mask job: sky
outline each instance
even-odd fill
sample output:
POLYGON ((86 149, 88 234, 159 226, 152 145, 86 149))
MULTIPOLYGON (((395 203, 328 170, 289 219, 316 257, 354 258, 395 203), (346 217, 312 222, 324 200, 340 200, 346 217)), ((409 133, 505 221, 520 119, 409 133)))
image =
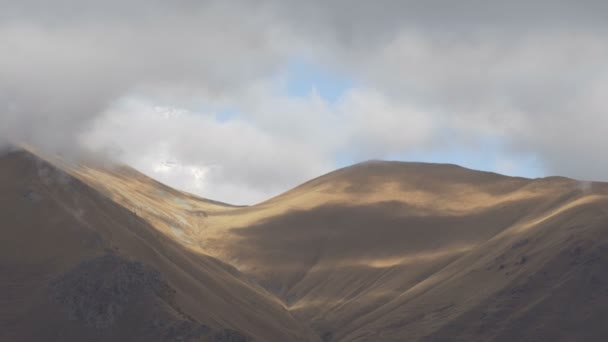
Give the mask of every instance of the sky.
POLYGON ((555 175, 608 182, 608 159, 604 158, 604 146, 608 146, 608 106, 605 100, 608 89, 607 3, 603 1, 499 1, 317 0, 193 1, 127 0, 87 1, 0 0, 0 142, 25 143, 59 153, 98 153, 132 166, 167 184, 207 198, 238 204, 254 204, 334 169, 371 159, 453 163, 472 168, 531 178, 555 175))

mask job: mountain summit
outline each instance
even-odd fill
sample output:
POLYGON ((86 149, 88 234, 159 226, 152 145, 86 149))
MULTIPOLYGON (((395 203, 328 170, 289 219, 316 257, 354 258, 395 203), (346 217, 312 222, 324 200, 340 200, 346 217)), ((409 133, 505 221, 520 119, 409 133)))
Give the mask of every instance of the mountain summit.
POLYGON ((128 341, 430 341, 597 340, 608 335, 604 319, 608 311, 608 278, 606 274, 608 241, 608 185, 555 177, 539 179, 516 178, 466 169, 455 165, 372 161, 331 172, 257 205, 239 207, 200 198, 167 187, 126 166, 68 162, 21 150, 0 156, 0 198, 2 202, 0 252, 1 291, 0 340, 29 341, 49 340, 128 341))

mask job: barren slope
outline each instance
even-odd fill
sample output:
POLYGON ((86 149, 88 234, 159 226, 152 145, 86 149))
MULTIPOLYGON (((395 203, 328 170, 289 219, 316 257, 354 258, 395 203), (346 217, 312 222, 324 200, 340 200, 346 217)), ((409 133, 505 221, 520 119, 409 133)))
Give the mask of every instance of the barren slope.
MULTIPOLYGON (((585 286, 590 276, 586 267, 576 260, 597 257, 595 273, 603 266, 604 227, 606 215, 606 186, 559 178, 532 180, 474 171, 451 165, 379 162, 369 162, 334 172, 307 183, 283 195, 256 206, 209 213, 206 229, 199 231, 198 240, 203 249, 252 276, 286 303, 295 315, 304 319, 326 340, 408 340, 448 338, 510 340, 516 334, 529 334, 533 336, 565 336, 565 340, 605 332, 602 324, 589 324, 587 319, 571 319, 568 334, 559 333, 563 310, 543 309, 548 303, 578 301, 576 286, 585 286), (524 332, 521 320, 542 320, 529 326, 537 330, 524 332), (548 288, 555 291, 555 295, 544 293, 548 288), (536 278, 545 271, 548 278, 536 278)), ((605 310, 582 300, 579 309, 597 321, 605 310)), ((600 303, 608 305, 599 286, 600 303)))
POLYGON ((259 287, 251 284, 232 268, 219 261, 188 249, 133 213, 79 180, 27 152, 14 152, 0 157, 0 217, 1 227, 0 252, 0 341, 173 341, 182 339, 186 341, 238 341, 253 338, 260 340, 315 340, 305 326, 295 321, 279 302, 259 287))
MULTIPOLYGON (((608 219, 608 185, 554 177, 535 180, 509 177, 442 164, 369 162, 338 170, 309 182, 268 201, 249 207, 238 207, 198 198, 166 187, 127 167, 111 167, 93 163, 74 164, 51 158, 86 195, 72 185, 46 185, 32 195, 29 191, 32 177, 15 169, 9 174, 3 166, 2 179, 20 179, 20 188, 6 180, 2 193, 5 203, 22 196, 4 215, 19 211, 31 221, 18 221, 24 235, 9 235, 21 248, 2 251, 3 270, 13 277, 7 288, 33 309, 42 304, 34 299, 24 300, 28 286, 45 283, 58 301, 66 301, 64 287, 84 277, 77 274, 117 264, 144 277, 154 291, 144 303, 166 303, 161 322, 196 322, 210 327, 214 334, 228 328, 263 341, 286 341, 319 338, 328 341, 421 341, 604 340, 608 333, 603 323, 608 316, 607 229, 608 219), (81 205, 86 206, 86 227, 55 224, 44 234, 40 218, 62 216, 79 218, 81 205), (89 230, 102 235, 102 247, 83 247, 70 239, 83 240, 89 230), (69 255, 71 262, 32 260, 19 254, 41 249, 44 260, 62 260, 54 255, 69 255), (54 193, 54 206, 35 207, 39 193, 54 193), (105 205, 86 205, 89 195, 105 205), (167 286, 176 291, 172 298, 163 292, 167 286), (45 278, 28 280, 28 274, 40 274, 45 278), (165 312, 174 312, 175 318, 167 319, 165 312), (23 282, 27 285, 22 289, 14 289, 23 282), (31 242, 34 233, 42 237, 31 242)), ((32 316, 31 311, 23 311, 19 317, 3 311, 2 322, 32 316)), ((184 323, 171 323, 174 331, 198 331, 184 323)))
MULTIPOLYGON (((587 325, 588 320, 569 319, 570 332, 561 334, 554 323, 564 312, 543 313, 543 306, 558 301, 578 300, 573 289, 561 285, 584 286, 589 277, 580 262, 567 259, 576 254, 577 259, 592 258, 603 245, 602 234, 606 186, 599 183, 585 183, 558 177, 535 180, 508 177, 446 165, 380 162, 368 162, 328 174, 259 205, 243 208, 197 206, 201 211, 181 210, 188 223, 199 227, 187 234, 190 245, 233 265, 284 301, 293 313, 310 324, 326 340, 382 340, 455 339, 510 339, 516 334, 570 338, 603 333, 601 324, 587 325), (526 332, 521 322, 527 314, 548 321, 529 325, 537 330, 526 332), (555 298, 544 293, 549 287, 561 294, 555 298), (560 279, 559 267, 568 271, 560 279), (537 275, 554 273, 546 279, 537 275), (581 222, 573 228, 573 219, 581 222)), ((601 307, 580 304, 593 320, 602 315, 601 307)), ((93 183, 103 178, 97 169, 81 173, 93 183)))

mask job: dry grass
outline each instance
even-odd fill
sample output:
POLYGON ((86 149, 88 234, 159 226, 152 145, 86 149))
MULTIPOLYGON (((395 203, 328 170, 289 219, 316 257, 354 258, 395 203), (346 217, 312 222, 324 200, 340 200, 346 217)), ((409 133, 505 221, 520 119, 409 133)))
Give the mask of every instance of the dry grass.
MULTIPOLYGON (((85 260, 104 254, 107 249, 155 268, 176 292, 175 300, 152 298, 145 303, 163 307, 163 319, 171 322, 190 319, 213 329, 231 328, 266 341, 311 340, 352 341, 599 340, 608 333, 602 322, 608 313, 608 286, 605 227, 608 222, 608 185, 601 183, 584 183, 560 177, 531 180, 469 170, 453 165, 387 162, 370 162, 332 172, 267 201, 250 207, 236 207, 199 198, 168 188, 127 167, 88 163, 79 165, 48 157, 49 164, 29 155, 34 161, 4 156, 0 177, 8 242, 2 244, 2 268, 12 279, 4 287, 16 300, 3 299, 16 311, 3 310, 1 323, 43 317, 45 313, 32 314, 33 308, 46 307, 49 313, 59 310, 36 296, 30 298, 25 294, 42 292, 47 281, 85 260), (36 163, 59 173, 69 183, 45 183, 36 163), (22 292, 15 284, 24 284, 22 292)), ((78 330, 68 324, 65 331, 78 330)))

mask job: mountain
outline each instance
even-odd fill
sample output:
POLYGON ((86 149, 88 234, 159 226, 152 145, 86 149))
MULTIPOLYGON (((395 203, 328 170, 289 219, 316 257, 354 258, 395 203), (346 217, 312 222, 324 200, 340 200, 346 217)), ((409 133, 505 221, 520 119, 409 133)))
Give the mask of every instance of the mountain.
POLYGON ((90 161, 77 163, 21 150, 0 158, 1 237, 0 271, 6 282, 1 283, 0 340, 122 340, 171 341, 175 340, 344 341, 535 341, 605 340, 608 330, 603 323, 608 315, 608 184, 553 177, 538 179, 516 178, 462 168, 455 165, 372 161, 341 169, 310 181, 265 202, 245 208, 200 198, 169 188, 128 167, 90 161))
MULTIPOLYGON (((0 341, 245 341, 250 340, 287 341, 314 340, 314 335, 306 325, 295 320, 281 302, 223 262, 192 250, 176 235, 170 235, 137 214, 139 209, 125 206, 106 191, 94 188, 60 167, 26 151, 8 153, 0 158, 0 219, 2 229, 0 243, 0 341)), ((158 216, 161 220, 172 208, 169 204, 178 193, 142 178, 142 190, 147 183, 160 199, 162 191, 167 191, 167 203, 159 203, 158 207, 166 206, 158 216)), ((137 184, 139 174, 129 169, 121 169, 119 173, 108 173, 127 184, 137 184)), ((220 205, 185 196, 176 197, 175 206, 200 203, 201 207, 220 205)), ((111 194, 118 197, 131 194, 125 184, 125 191, 111 194)), ((132 202, 138 201, 134 189, 132 202)), ((176 229, 180 222, 176 216, 176 229)))

